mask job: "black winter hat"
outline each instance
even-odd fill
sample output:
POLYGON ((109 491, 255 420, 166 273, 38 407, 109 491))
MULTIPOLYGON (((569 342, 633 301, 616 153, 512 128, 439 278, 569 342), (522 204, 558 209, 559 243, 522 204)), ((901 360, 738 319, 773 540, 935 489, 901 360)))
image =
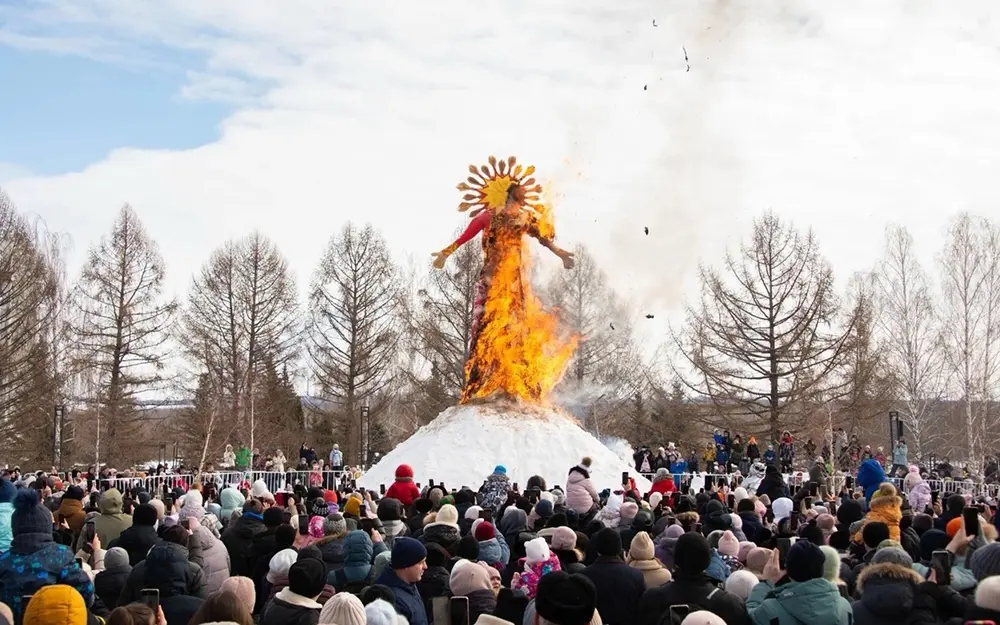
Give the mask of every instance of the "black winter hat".
POLYGON ((465 535, 459 542, 456 551, 457 557, 468 560, 472 562, 478 562, 479 558, 479 543, 473 535, 465 535))
POLYGON ((690 512, 694 511, 695 507, 694 502, 689 495, 684 495, 679 497, 677 505, 674 511, 677 515, 685 512, 690 512))
POLYGON ((790 579, 797 582, 804 582, 814 579, 819 579, 823 577, 825 556, 819 546, 805 540, 798 540, 791 546, 786 557, 786 571, 790 579))
POLYGON ((556 571, 544 575, 538 583, 535 604, 536 614, 554 625, 588 625, 593 619, 596 607, 597 593, 593 582, 582 574, 569 574, 563 571, 556 571))
POLYGON ((947 511, 957 515, 963 511, 965 507, 965 498, 959 494, 953 494, 947 498, 947 511))
POLYGON ((288 588, 295 594, 312 599, 320 595, 326 583, 327 571, 324 562, 310 558, 297 560, 290 568, 288 572, 288 588))
POLYGON ((51 536, 53 529, 53 518, 51 513, 48 509, 41 505, 39 491, 32 489, 22 489, 13 499, 13 511, 10 521, 11 532, 14 537, 26 534, 46 534, 51 536))
POLYGON ((711 551, 707 539, 699 533, 688 532, 679 537, 674 549, 674 562, 678 571, 690 574, 701 574, 707 569, 711 562, 711 551))
POLYGON ((265 510, 262 516, 265 527, 270 528, 276 528, 280 526, 284 523, 284 512, 283 508, 273 507, 265 510))
POLYGON ((312 517, 318 516, 325 517, 329 515, 329 504, 322 497, 311 499, 309 506, 309 516, 312 517))
POLYGON ((429 498, 417 498, 413 503, 413 510, 419 515, 427 515, 433 508, 433 503, 429 498))
POLYGON ((931 559, 933 552, 939 550, 945 550, 950 541, 948 535, 942 530, 932 529, 925 532, 921 535, 919 544, 920 556, 921 561, 925 563, 929 563, 931 559))
POLYGON ((140 491, 137 495, 137 499, 140 504, 146 504, 150 502, 152 498, 149 492, 144 491, 140 491))
POLYGON ((158 511, 151 505, 147 503, 145 504, 141 504, 135 507, 132 519, 134 525, 151 527, 156 525, 158 518, 158 511))
POLYGON ((849 526, 854 523, 864 518, 864 513, 860 504, 854 500, 848 500, 841 504, 837 511, 837 517, 838 523, 845 526, 849 526))
POLYGON ((393 498, 384 498, 379 503, 377 509, 377 515, 378 519, 384 522, 389 521, 400 521, 402 518, 402 506, 401 502, 393 498))
POLYGON ((366 606, 375 601, 381 599, 393 605, 395 600, 393 591, 387 586, 379 584, 373 584, 362 591, 360 598, 364 606, 366 606))
POLYGON ((321 550, 316 545, 310 545, 302 548, 298 552, 297 561, 308 559, 313 559, 323 562, 323 555, 321 550))
POLYGON ((85 494, 82 488, 76 485, 73 485, 66 489, 62 499, 82 501, 85 496, 85 494))
POLYGON ((866 524, 862 530, 862 538, 865 546, 871 549, 877 548, 882 541, 890 539, 891 537, 888 525, 879 521, 873 521, 866 524))
POLYGON ((622 551, 622 541, 621 536, 617 530, 608 528, 604 528, 598 532, 592 537, 591 542, 594 549, 599 556, 612 557, 620 556, 622 551))

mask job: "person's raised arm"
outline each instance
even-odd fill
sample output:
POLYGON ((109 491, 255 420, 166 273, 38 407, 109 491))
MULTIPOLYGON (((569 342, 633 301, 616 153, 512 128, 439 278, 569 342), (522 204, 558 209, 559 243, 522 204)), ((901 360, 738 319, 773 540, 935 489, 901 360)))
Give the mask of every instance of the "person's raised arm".
POLYGON ((472 239, 487 227, 490 221, 490 215, 488 211, 484 211, 471 220, 465 231, 450 245, 439 252, 432 253, 435 258, 433 266, 439 269, 443 268, 448 257, 463 245, 472 239))
POLYGON ((575 265, 575 256, 573 253, 558 247, 552 239, 541 235, 537 228, 532 228, 529 233, 544 247, 552 252, 557 256, 562 259, 565 269, 572 269, 575 265))

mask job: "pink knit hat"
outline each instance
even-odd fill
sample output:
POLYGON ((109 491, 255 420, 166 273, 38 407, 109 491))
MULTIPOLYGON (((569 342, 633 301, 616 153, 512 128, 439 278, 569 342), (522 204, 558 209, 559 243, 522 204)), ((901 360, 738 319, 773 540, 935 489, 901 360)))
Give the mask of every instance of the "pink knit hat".
POLYGON ((735 557, 739 554, 740 548, 739 542, 731 530, 726 530, 720 538, 718 545, 718 550, 720 554, 728 556, 735 557))
POLYGON ((737 558, 741 563, 746 564, 748 556, 751 550, 757 547, 755 543, 747 541, 739 542, 739 552, 737 558))

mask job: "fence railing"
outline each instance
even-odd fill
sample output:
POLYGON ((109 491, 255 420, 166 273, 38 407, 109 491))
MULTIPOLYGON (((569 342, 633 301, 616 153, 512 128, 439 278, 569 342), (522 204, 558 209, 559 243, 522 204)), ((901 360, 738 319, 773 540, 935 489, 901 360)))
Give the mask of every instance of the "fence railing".
MULTIPOLYGON (((212 483, 220 490, 229 486, 238 487, 242 484, 252 484, 261 479, 272 493, 292 488, 299 483, 307 487, 316 486, 326 489, 337 489, 345 475, 343 471, 290 471, 282 472, 249 470, 245 471, 229 471, 195 474, 172 474, 141 477, 118 477, 104 481, 121 490, 133 488, 140 486, 151 493, 163 492, 164 488, 171 490, 178 487, 186 491, 197 481, 205 484, 212 483)), ((1000 493, 1000 484, 981 484, 970 481, 944 480, 926 480, 933 491, 939 491, 941 499, 953 494, 967 494, 997 498, 1000 493)), ((730 484, 736 474, 682 473, 679 479, 696 492, 724 478, 730 484)), ((808 480, 808 474, 799 472, 783 475, 784 482, 795 489, 808 480)), ((827 478, 827 487, 834 493, 839 493, 846 482, 847 475, 836 475, 827 478)), ((902 492, 906 492, 901 478, 886 478, 892 483, 902 492)), ((653 474, 642 474, 652 481, 653 474)), ((347 479, 353 479, 354 475, 347 475, 347 479)), ((597 484, 599 489, 607 485, 597 484)), ((681 483, 675 483, 680 489, 681 483)))

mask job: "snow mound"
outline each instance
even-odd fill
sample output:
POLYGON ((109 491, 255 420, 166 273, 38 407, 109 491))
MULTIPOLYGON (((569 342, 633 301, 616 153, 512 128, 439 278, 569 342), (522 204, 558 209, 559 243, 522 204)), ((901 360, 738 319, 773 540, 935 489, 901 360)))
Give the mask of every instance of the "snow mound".
POLYGON ((592 459, 591 478, 598 490, 620 487, 622 473, 628 471, 643 493, 650 488, 651 483, 596 438, 581 428, 572 418, 552 409, 504 402, 456 406, 448 409, 386 455, 359 480, 360 485, 372 490, 393 484, 396 467, 405 463, 413 468, 416 482, 426 486, 430 478, 450 489, 465 486, 477 490, 496 465, 504 465, 511 481, 523 489, 529 477, 536 475, 544 477, 549 487, 565 486, 569 468, 578 464, 585 455, 592 459))

